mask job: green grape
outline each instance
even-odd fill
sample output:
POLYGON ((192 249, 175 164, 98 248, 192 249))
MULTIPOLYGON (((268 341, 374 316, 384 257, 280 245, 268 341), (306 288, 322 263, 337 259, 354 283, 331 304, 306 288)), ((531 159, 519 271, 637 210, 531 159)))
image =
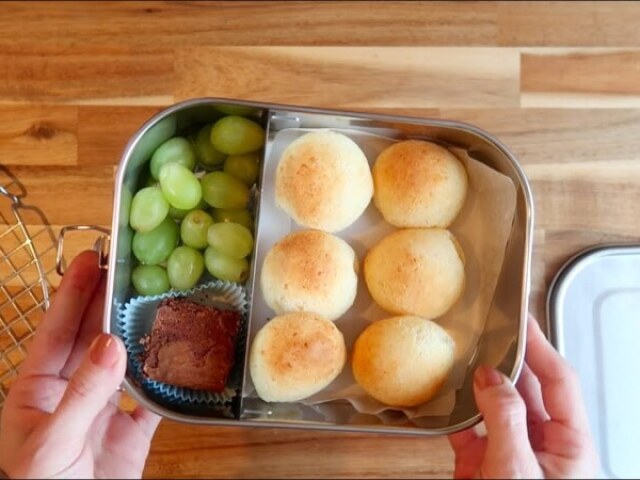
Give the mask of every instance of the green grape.
POLYGON ((255 183, 258 176, 258 167, 259 157, 257 153, 249 153, 251 154, 239 155, 231 155, 225 160, 223 171, 237 178, 250 187, 255 183))
POLYGON ((244 116, 248 116, 253 114, 258 111, 254 108, 250 107, 241 105, 236 105, 224 104, 222 105, 217 105, 215 108, 219 111, 227 115, 244 116))
POLYGON ((173 137, 162 144, 156 149, 151 158, 150 167, 151 174, 157 181, 160 177, 160 172, 162 167, 167 164, 175 163, 179 164, 192 171, 196 163, 196 158, 194 150, 192 146, 188 140, 182 137, 173 137))
POLYGON ((184 290, 193 288, 199 280, 204 270, 204 263, 203 256, 199 251, 187 246, 178 246, 171 254, 167 262, 167 271, 170 284, 174 289, 184 290))
POLYGON ((209 124, 199 130, 195 138, 195 147, 196 157, 199 163, 204 167, 208 169, 221 165, 227 156, 215 149, 211 143, 211 130, 214 124, 209 124))
POLYGON ((147 187, 137 192, 132 200, 129 218, 130 224, 133 229, 139 232, 149 232, 155 228, 166 218, 169 208, 169 204, 160 189, 156 187, 147 187))
POLYGON ((179 209, 174 207, 170 205, 169 208, 168 216, 176 220, 181 220, 192 210, 190 209, 179 209))
POLYGON ((163 267, 156 265, 139 265, 132 270, 131 279, 134 287, 137 292, 142 295, 157 295, 165 292, 170 289, 170 285, 167 273, 163 267))
POLYGON ((132 245, 132 249, 135 256, 141 263, 149 265, 154 265, 165 261, 177 245, 179 229, 175 221, 171 218, 167 217, 158 227, 148 232, 138 232, 134 234, 132 245))
POLYGON ((202 199, 202 189, 199 181, 195 174, 185 167, 179 164, 171 163, 163 166, 160 172, 160 187, 165 197, 171 205, 179 209, 191 209, 196 207, 202 199))
POLYGON ((208 244, 221 253, 230 257, 240 259, 245 257, 251 253, 254 244, 253 237, 250 230, 240 224, 234 223, 218 223, 210 226, 207 233, 208 244))
POLYGON ((219 252, 212 247, 208 247, 205 251, 204 257, 207 270, 212 275, 217 278, 232 282, 242 282, 247 279, 249 270, 249 264, 246 258, 238 259, 229 257, 219 252))
POLYGON ((186 215, 183 220, 180 227, 180 236, 184 244, 193 248, 200 249, 205 249, 208 245, 207 236, 209 227, 214 224, 213 218, 203 210, 193 210, 186 215))
POLYGON ((216 222, 227 222, 236 223, 244 226, 253 232, 254 226, 254 219, 251 213, 245 209, 213 209, 213 217, 216 222))
POLYGON ((175 115, 170 115, 157 122, 144 133, 139 139, 131 152, 128 166, 136 166, 148 163, 154 151, 164 142, 174 136, 177 130, 177 123, 175 115))
MULTIPOLYGON (((168 215, 172 218, 177 220, 181 220, 193 209, 179 209, 169 205, 169 210, 168 215)), ((206 209, 209 205, 202 199, 196 207, 198 209, 206 209)))
POLYGON ((204 176, 201 180, 203 198, 209 205, 215 208, 236 209, 241 209, 246 208, 249 200, 249 188, 239 180, 229 174, 222 172, 211 172, 204 176))
POLYGON ((238 116, 227 116, 217 121, 213 126, 211 133, 211 143, 220 152, 230 155, 239 155, 249 153, 257 150, 262 147, 265 139, 265 131, 260 125, 248 119, 238 116))

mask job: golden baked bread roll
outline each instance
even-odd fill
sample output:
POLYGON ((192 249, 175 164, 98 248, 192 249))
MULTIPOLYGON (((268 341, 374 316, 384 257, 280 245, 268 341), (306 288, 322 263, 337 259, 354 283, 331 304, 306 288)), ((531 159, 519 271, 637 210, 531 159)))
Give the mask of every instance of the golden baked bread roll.
POLYGON ((355 342, 353 353, 352 368, 355 379, 370 396, 387 405, 399 407, 413 407, 428 401, 434 397, 445 383, 453 367, 455 355, 455 343, 447 332, 432 321, 413 316, 400 316, 377 321, 365 329, 355 342))
POLYGON ((417 140, 408 140, 391 145, 380 153, 372 169, 375 188, 374 203, 387 222, 399 227, 449 227, 463 206, 467 194, 468 182, 466 171, 461 161, 446 149, 433 143, 417 140))
POLYGON ((299 311, 314 312, 330 320, 335 320, 350 308, 356 298, 358 261, 354 251, 344 240, 320 230, 304 230, 292 233, 278 241, 266 255, 261 272, 261 287, 265 301, 277 314, 299 311))
POLYGON ((431 228, 433 229, 405 229, 394 232, 385 237, 368 252, 364 262, 364 276, 369 292, 376 303, 389 312, 396 314, 409 314, 431 319, 441 316, 449 310, 463 293, 465 281, 464 258, 462 250, 453 234, 445 229, 431 228))
POLYGON ((303 135, 291 143, 284 151, 277 167, 275 184, 276 204, 286 212, 301 226, 332 232, 343 230, 357 220, 368 206, 373 194, 373 182, 368 162, 363 152, 354 141, 342 134, 327 130, 320 130, 303 135))
POLYGON ((346 361, 346 348, 342 334, 332 322, 316 314, 305 312, 297 312, 276 317, 269 321, 257 334, 252 344, 249 361, 251 377, 259 397, 268 402, 292 402, 304 399, 322 390, 340 374, 346 361))

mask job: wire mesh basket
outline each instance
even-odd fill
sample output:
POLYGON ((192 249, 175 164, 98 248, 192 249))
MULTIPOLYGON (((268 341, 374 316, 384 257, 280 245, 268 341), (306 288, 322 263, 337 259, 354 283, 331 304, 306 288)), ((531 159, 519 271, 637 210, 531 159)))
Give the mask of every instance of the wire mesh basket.
POLYGON ((52 283, 47 279, 55 272, 56 260, 56 239, 41 210, 23 203, 24 187, 2 167, 0 182, 0 409, 4 402, 9 389, 17 374, 18 367, 26 356, 28 345, 43 312, 48 306, 52 283))

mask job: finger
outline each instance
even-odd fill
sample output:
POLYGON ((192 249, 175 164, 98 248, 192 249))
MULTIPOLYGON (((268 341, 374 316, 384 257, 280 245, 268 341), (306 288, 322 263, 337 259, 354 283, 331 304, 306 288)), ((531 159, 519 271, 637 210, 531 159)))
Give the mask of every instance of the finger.
POLYGON ((56 294, 51 306, 42 319, 21 370, 25 375, 58 375, 64 366, 71 352, 83 314, 92 296, 100 278, 100 271, 96 252, 88 251, 82 253, 75 258, 66 272, 56 294))
POLYGON ((538 378, 534 375, 529 366, 525 363, 523 366, 520 376, 516 385, 517 390, 523 399, 527 408, 527 413, 541 421, 545 421, 549 419, 549 417, 545 409, 542 397, 541 386, 538 378))
POLYGON ((101 334, 94 341, 83 359, 81 364, 71 377, 64 395, 58 407, 51 417, 50 424, 50 431, 56 439, 72 441, 84 438, 96 418, 105 407, 113 394, 123 380, 126 366, 126 352, 121 340, 111 335, 101 334))
POLYGON ((479 438, 473 428, 471 428, 455 433, 448 436, 449 443, 457 456, 467 447, 474 441, 479 438))
POLYGON ((71 374, 77 369, 80 364, 85 353, 93 341, 103 330, 104 308, 107 278, 103 271, 97 287, 84 314, 79 331, 76 337, 74 346, 66 363, 60 373, 63 378, 70 378, 71 374))
POLYGON ((587 418, 585 408, 581 396, 579 383, 576 375, 568 364, 546 339, 536 320, 530 317, 528 324, 526 356, 526 362, 540 381, 542 396, 545 408, 551 419, 579 431, 584 431, 587 424, 587 418))
POLYGON ((523 399, 525 403, 527 412, 527 420, 530 443, 535 451, 541 450, 544 436, 543 433, 543 424, 550 419, 545 409, 542 397, 540 382, 530 369, 526 363, 525 363, 517 383, 516 388, 523 399))
MULTIPOLYGON (((535 457, 528 438, 525 403, 509 379, 493 368, 482 366, 476 370, 474 377, 474 393, 477 405, 484 418, 487 434, 487 448, 484 465, 500 466, 500 476, 507 478, 522 474, 524 469, 537 464, 535 457)), ((492 476, 497 472, 482 472, 487 475, 492 476)))
POLYGON ((449 435, 449 441, 455 455, 454 479, 472 478, 476 475, 484 458, 486 447, 486 438, 479 437, 473 427, 461 432, 449 435))
POLYGON ((151 412, 139 404, 131 414, 131 418, 137 423, 141 430, 146 436, 150 440, 151 440, 160 422, 161 418, 157 415, 151 412))

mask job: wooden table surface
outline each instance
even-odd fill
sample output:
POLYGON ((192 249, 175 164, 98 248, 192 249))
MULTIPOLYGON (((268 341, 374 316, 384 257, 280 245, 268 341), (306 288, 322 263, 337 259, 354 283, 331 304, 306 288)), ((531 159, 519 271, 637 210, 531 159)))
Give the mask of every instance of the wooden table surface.
MULTIPOLYGON (((63 225, 81 223, 110 224, 114 170, 126 140, 149 115, 177 101, 196 96, 214 96, 454 119, 473 123, 497 135, 515 152, 530 178, 535 196, 536 220, 531 309, 541 319, 548 283, 562 262, 582 247, 605 242, 637 241, 640 234, 640 4, 620 2, 513 2, 386 2, 382 3, 292 2, 225 2, 55 3, 4 2, 0 4, 0 162, 25 186, 28 202, 40 207, 56 232, 63 225)), ((311 431, 205 428, 163 421, 155 438, 144 475, 175 477, 450 477, 453 458, 445 439, 323 433, 311 431)), ((78 239, 70 241, 72 252, 88 245, 78 239)))

